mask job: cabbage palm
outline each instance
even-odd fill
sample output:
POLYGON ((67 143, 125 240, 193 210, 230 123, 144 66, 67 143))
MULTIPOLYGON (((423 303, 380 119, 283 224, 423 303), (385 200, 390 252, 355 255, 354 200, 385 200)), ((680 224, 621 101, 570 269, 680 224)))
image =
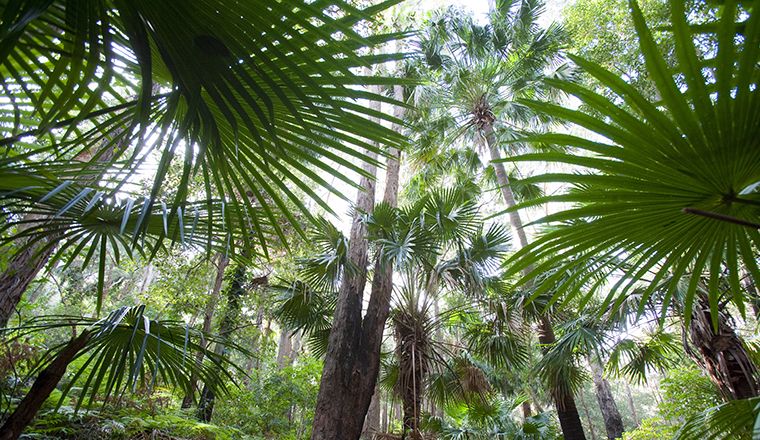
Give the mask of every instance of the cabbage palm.
MULTIPOLYGON (((314 185, 336 192, 321 173, 335 174, 335 163, 365 175, 359 162, 372 161, 363 148, 376 152, 401 144, 402 135, 369 118, 395 119, 355 102, 362 98, 392 101, 356 86, 393 83, 397 80, 359 75, 356 69, 397 58, 397 54, 375 55, 370 49, 399 37, 395 34, 367 34, 359 24, 396 2, 390 1, 361 9, 341 0, 321 4, 295 0, 261 5, 217 0, 178 4, 147 1, 125 2, 105 1, 81 5, 62 0, 40 3, 2 0, 3 20, 0 26, 0 75, 4 101, 0 143, 7 151, 0 160, 0 205, 32 240, 19 246, 28 248, 50 234, 51 225, 64 238, 44 245, 48 250, 58 243, 86 256, 91 249, 115 251, 115 246, 136 250, 141 239, 151 239, 148 255, 156 253, 167 241, 178 242, 193 229, 205 248, 217 247, 237 256, 241 247, 266 256, 267 241, 273 236, 285 239, 280 218, 301 229, 291 206, 311 217, 298 191, 330 211, 314 189, 314 185), (179 184, 172 196, 164 200, 169 169, 179 169, 179 184), (104 229, 92 210, 120 209, 121 221, 111 215, 104 229), (148 192, 134 190, 135 175, 150 176, 148 192), (24 216, 42 202, 51 205, 43 216, 24 216), (149 218, 158 212, 165 230, 151 231, 149 218), (196 209, 208 218, 202 228, 196 228, 196 209), (83 186, 82 176, 101 176, 83 186), (192 180, 200 181, 200 190, 192 190, 192 180)), ((34 272, 44 265, 43 251, 19 252, 13 268, 34 272)), ((32 276, 8 274, 14 290, 23 292, 32 276)), ((335 175, 353 186, 347 175, 335 175)))
MULTIPOLYGON (((543 2, 536 0, 510 1, 497 1, 488 26, 477 25, 468 17, 454 10, 432 20, 421 44, 435 87, 431 90, 422 90, 421 99, 427 99, 439 109, 431 114, 433 119, 454 120, 441 125, 451 130, 443 136, 450 143, 467 133, 478 144, 484 144, 488 152, 504 203, 510 209, 516 205, 515 195, 507 173, 501 161, 503 140, 513 140, 527 131, 544 129, 548 119, 519 101, 525 98, 553 100, 557 97, 553 89, 546 87, 542 80, 549 76, 567 78, 570 72, 561 62, 562 30, 556 24, 542 30, 536 22, 543 9, 543 2)), ((556 395, 555 401, 566 438, 584 438, 581 422, 571 395, 562 396, 556 395)), ((528 238, 518 211, 509 210, 509 219, 521 247, 528 246, 528 238)), ((546 345, 554 342, 554 335, 550 318, 546 314, 538 320, 539 342, 546 345)))
POLYGON ((78 329, 78 335, 50 349, 32 373, 38 375, 30 390, 0 428, 0 440, 16 440, 61 380, 72 362, 78 359, 84 359, 63 390, 57 406, 62 404, 75 385, 81 384, 76 410, 86 401, 92 406, 97 396, 105 401, 112 396, 119 396, 131 389, 150 387, 157 383, 165 383, 189 393, 192 389, 192 377, 199 377, 217 393, 227 394, 226 382, 232 378, 227 367, 232 365, 227 358, 206 349, 201 343, 201 338, 217 341, 212 335, 203 335, 178 322, 153 320, 144 315, 144 306, 119 308, 101 320, 69 316, 42 317, 27 323, 15 337, 19 337, 35 332, 64 328, 78 329), (203 353, 205 362, 195 363, 195 353, 203 353))

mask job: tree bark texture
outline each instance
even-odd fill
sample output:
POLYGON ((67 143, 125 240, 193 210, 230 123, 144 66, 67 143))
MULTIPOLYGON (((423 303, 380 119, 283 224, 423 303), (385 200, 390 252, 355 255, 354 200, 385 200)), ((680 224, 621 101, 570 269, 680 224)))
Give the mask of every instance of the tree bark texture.
POLYGON ((6 269, 0 276, 0 328, 5 328, 13 315, 18 304, 21 300, 23 294, 36 276, 46 264, 56 247, 48 238, 42 238, 33 243, 21 243, 22 248, 11 257, 6 269))
POLYGON ((0 440, 17 440, 24 429, 33 419, 43 404, 58 384, 65 373, 68 366, 79 352, 84 348, 91 336, 91 332, 85 331, 78 336, 72 339, 46 368, 42 370, 29 391, 0 429, 0 440))
POLYGON ((613 396, 609 382, 603 376, 603 368, 598 359, 593 358, 589 358, 589 364, 591 368, 593 380, 596 392, 596 397, 604 420, 607 437, 609 440, 621 438, 624 430, 622 418, 613 396))
POLYGON ((380 391, 376 388, 371 400, 362 431, 362 438, 366 440, 371 440, 375 434, 380 432, 380 418, 381 396, 380 391))
MULTIPOLYGON (((354 440, 360 437, 379 371, 382 336, 389 310, 392 287, 392 265, 377 260, 366 316, 362 317, 362 301, 367 280, 368 246, 366 225, 361 221, 361 214, 374 210, 376 165, 365 162, 364 169, 372 178, 362 177, 356 205, 357 214, 354 218, 349 239, 348 260, 357 270, 344 275, 340 288, 317 400, 311 440, 332 440, 337 439, 354 440)), ((391 151, 386 176, 385 202, 393 206, 397 204, 398 171, 398 152, 391 151)), ((374 101, 369 104, 374 111, 381 111, 380 103, 374 101)), ((395 90, 397 100, 403 91, 400 87, 395 90)), ((397 108, 394 113, 398 117, 402 117, 401 108, 397 108)), ((376 153, 368 152, 368 156, 375 160, 376 153)))
MULTIPOLYGON (((498 147, 497 139, 492 124, 485 124, 482 129, 484 134, 489 151, 492 165, 494 169, 499 187, 506 206, 510 209, 517 204, 503 163, 497 162, 501 157, 498 147)), ((520 247, 525 247, 529 244, 519 213, 515 209, 509 213, 510 223, 514 232, 517 235, 520 247)))
POLYGON ((634 424, 634 427, 638 427, 640 423, 636 409, 632 393, 629 384, 625 381, 627 397, 629 409, 630 409, 634 424))
POLYGON ((726 400, 746 399, 760 395, 760 383, 757 367, 752 360, 742 342, 735 332, 731 317, 725 309, 718 311, 718 327, 717 332, 713 326, 711 311, 708 298, 704 295, 700 295, 694 309, 688 331, 689 341, 684 343, 687 352, 708 374, 726 400))

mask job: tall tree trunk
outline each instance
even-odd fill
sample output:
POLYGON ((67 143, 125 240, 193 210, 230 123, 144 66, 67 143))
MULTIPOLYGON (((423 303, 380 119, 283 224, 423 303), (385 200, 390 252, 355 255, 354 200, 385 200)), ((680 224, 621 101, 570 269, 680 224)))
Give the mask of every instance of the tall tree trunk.
MULTIPOLYGON (((378 374, 383 331, 389 310, 392 287, 392 265, 377 260, 366 315, 362 319, 362 300, 367 279, 368 247, 366 226, 361 220, 360 214, 371 212, 374 208, 375 183, 372 178, 362 177, 356 205, 357 212, 351 228, 348 255, 348 260, 357 270, 344 275, 339 293, 328 344, 313 423, 311 440, 330 440, 337 439, 354 440, 360 437, 366 413, 370 404, 378 374)), ((392 157, 388 160, 384 201, 393 207, 397 205, 398 171, 398 151, 390 151, 392 157)), ((364 170, 373 178, 376 174, 376 166, 371 163, 364 163, 364 170)), ((372 110, 380 111, 380 102, 370 102, 372 110)), ((404 90, 398 86, 395 90, 397 99, 404 90)), ((400 106, 394 112, 397 117, 402 117, 400 106)), ((377 154, 367 152, 373 160, 377 154)))
POLYGON ((58 384, 65 373, 68 366, 79 352, 84 348, 91 336, 91 332, 83 331, 79 336, 72 339, 46 368, 42 370, 29 391, 0 429, 0 440, 17 440, 24 429, 33 419, 43 404, 58 384))
MULTIPOLYGON (((224 316, 220 324, 219 335, 219 341, 215 346, 215 354, 222 355, 226 353, 226 342, 237 324, 241 310, 240 300, 246 292, 246 288, 245 279, 246 269, 245 265, 238 263, 232 275, 227 291, 227 302, 224 316)), ((205 383, 199 400, 198 413, 198 419, 205 422, 211 421, 215 402, 215 396, 212 390, 205 383)), ((254 279, 248 284, 252 287, 265 286, 268 282, 267 276, 262 276, 254 279)))
POLYGON ((280 371, 286 367, 291 365, 292 361, 291 357, 292 355, 292 349, 293 347, 291 337, 286 329, 282 328, 281 331, 278 346, 278 353, 276 358, 276 362, 280 371))
POLYGON ((380 416, 381 421, 380 432, 386 433, 388 430, 389 421, 389 417, 390 413, 389 408, 393 403, 389 401, 382 404, 381 418, 380 416))
POLYGON ((596 435, 593 423, 591 418, 590 413, 582 393, 580 392, 578 396, 586 418, 589 431, 591 436, 591 440, 596 440, 596 435))
MULTIPOLYGON (((559 418, 565 440, 585 440, 582 424, 572 395, 563 393, 551 392, 559 418)), ((502 164, 496 161, 500 159, 497 139, 493 127, 493 122, 483 124, 482 129, 490 154, 491 159, 505 204, 509 209, 517 205, 510 185, 508 176, 502 164)), ((539 323, 539 342, 546 346, 554 343, 556 339, 549 316, 543 315, 539 323)), ((518 211, 514 210, 509 213, 511 226, 517 235, 521 247, 528 246, 528 240, 518 211)), ((528 274, 531 268, 526 268, 524 275, 528 274)))
POLYGON ((640 423, 637 413, 632 393, 629 385, 627 381, 625 382, 627 397, 628 404, 634 423, 634 427, 638 427, 640 423))
POLYGON ((732 319, 727 310, 723 309, 718 311, 718 326, 717 333, 713 325, 711 311, 707 295, 700 295, 693 311, 688 333, 689 342, 684 341, 685 349, 691 356, 708 374, 711 379, 719 389, 726 400, 746 399, 760 395, 760 381, 758 377, 758 370, 748 353, 743 343, 736 334, 732 323, 732 319))
POLYGON ((596 397, 604 420, 607 437, 609 440, 621 438, 624 430, 622 418, 613 396, 609 382, 603 376, 603 368, 598 359, 589 357, 588 361, 592 371, 593 380, 596 391, 596 397))
MULTIPOLYGON (((205 306, 203 323, 202 328, 203 334, 210 334, 214 312, 217 305, 223 283, 224 275, 226 269, 229 263, 229 258, 221 252, 218 257, 217 268, 210 296, 205 306)), ((181 406, 184 409, 190 408, 193 404, 195 399, 194 395, 197 388, 198 377, 194 372, 191 378, 191 391, 183 399, 181 406)), ((204 357, 203 352, 199 351, 196 355, 195 361, 197 365, 201 365, 204 357)), ((204 337, 200 345, 205 349, 208 344, 204 337)))
MULTIPOLYGON (((509 182, 509 178, 504 166, 501 162, 495 162, 502 158, 499 152, 497 139, 491 123, 483 126, 483 133, 490 153, 491 163, 493 167, 497 178, 497 182, 505 204, 509 208, 516 206, 516 201, 511 187, 509 182)), ((528 246, 528 240, 518 211, 514 210, 509 213, 510 224, 518 239, 521 248, 528 246)))
POLYGON ((376 388, 371 400, 362 431, 362 439, 371 440, 375 435, 380 432, 380 411, 381 403, 380 390, 376 388))
MULTIPOLYGON (((554 401, 561 427, 562 432, 565 440, 585 440, 585 436, 580 417, 577 410, 573 395, 569 393, 562 393, 556 390, 552 390, 551 394, 554 401)), ((556 342, 556 337, 553 331, 552 325, 548 316, 544 315, 539 321, 538 330, 538 335, 539 341, 542 345, 547 346, 556 342)))
POLYGON ((47 237, 30 244, 25 242, 20 244, 21 250, 13 255, 7 265, 5 270, 0 276, 0 328, 5 328, 13 315, 18 304, 21 300, 23 294, 35 277, 44 267, 56 248, 47 237))

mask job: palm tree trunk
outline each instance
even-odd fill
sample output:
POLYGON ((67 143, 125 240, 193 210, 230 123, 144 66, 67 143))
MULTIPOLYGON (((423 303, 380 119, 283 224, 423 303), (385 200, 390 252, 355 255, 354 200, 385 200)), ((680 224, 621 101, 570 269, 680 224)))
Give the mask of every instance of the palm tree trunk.
POLYGON ((603 376, 603 368, 598 359, 589 357, 588 361, 592 371, 593 380, 596 391, 596 397, 602 414, 604 419, 607 436, 609 440, 621 438, 624 430, 622 418, 615 401, 609 383, 603 376))
MULTIPOLYGON (((342 281, 328 344, 314 419, 311 440, 341 439, 352 440, 360 438, 366 414, 370 404, 379 371, 380 349, 386 319, 389 311, 392 286, 392 266, 377 259, 366 316, 362 320, 362 301, 367 280, 368 248, 366 225, 361 221, 360 214, 374 210, 376 165, 365 162, 364 169, 371 178, 362 177, 356 205, 357 213, 354 219, 349 240, 348 259, 357 270, 345 275, 342 281)), ((387 168, 384 201, 393 207, 397 205, 398 169, 398 151, 391 151, 387 168)), ((380 102, 371 102, 373 110, 380 111, 380 102)), ((394 112, 397 117, 402 117, 402 109, 398 106, 394 112)), ((398 86, 395 90, 397 99, 403 89, 398 86)), ((373 160, 377 153, 367 152, 373 160)))
MULTIPOLYGON (((498 144, 492 123, 488 123, 483 126, 483 131, 489 151, 492 165, 494 169, 499 187, 506 206, 509 208, 516 206, 516 201, 509 182, 509 178, 503 164, 495 161, 501 159, 498 148, 498 144)), ((519 213, 515 209, 509 213, 510 223, 519 240, 520 247, 525 247, 529 244, 519 213)))
MULTIPOLYGON (((577 410, 573 395, 569 393, 561 393, 556 390, 552 390, 551 394, 554 401, 561 427, 562 432, 565 440, 586 440, 581 420, 577 410)), ((548 316, 544 315, 539 321, 538 332, 539 341, 542 345, 547 346, 556 342, 556 337, 553 331, 552 325, 548 316)))
MULTIPOLYGON (((565 440, 585 440, 582 424, 572 395, 566 394, 561 395, 553 392, 552 394, 560 421, 565 440)), ((517 205, 510 186, 508 176, 502 164, 494 161, 500 159, 497 139, 494 131, 492 122, 483 125, 482 131, 489 149, 493 165, 505 204, 509 208, 513 208, 517 205)), ((539 324, 539 341, 542 345, 547 346, 554 343, 556 339, 549 316, 541 316, 539 324)), ((509 213, 511 226, 517 235, 521 247, 528 246, 528 240, 518 211, 514 210, 509 213)), ((530 268, 525 268, 524 275, 530 273, 530 268)))
POLYGON ((79 336, 72 339, 46 368, 42 370, 29 391, 19 404, 11 415, 0 428, 0 440, 15 440, 19 438, 25 427, 29 424, 60 381, 69 365, 77 354, 84 348, 91 336, 91 332, 83 331, 79 336))
POLYGON ((710 305, 706 295, 700 295, 692 315, 688 333, 689 341, 684 341, 686 350, 706 372, 721 392, 725 400, 735 400, 760 396, 760 381, 757 368, 742 342, 737 335, 731 323, 731 317, 725 309, 718 311, 718 327, 716 331, 713 325, 710 305))

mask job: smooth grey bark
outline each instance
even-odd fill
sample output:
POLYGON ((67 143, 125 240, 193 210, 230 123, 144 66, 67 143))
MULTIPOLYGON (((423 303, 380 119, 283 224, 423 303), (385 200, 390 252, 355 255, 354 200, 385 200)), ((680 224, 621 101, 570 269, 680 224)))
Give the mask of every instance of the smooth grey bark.
MULTIPOLYGON (((560 422, 565 440, 585 440, 582 424, 572 395, 565 394, 560 395, 553 391, 552 395, 560 422)), ((517 205, 509 183, 509 179, 502 163, 497 162, 501 157, 499 153, 497 138, 493 128, 493 121, 482 124, 481 129, 486 141, 491 157, 491 163, 496 173, 502 196, 507 207, 512 208, 517 205)), ((539 342, 546 346, 556 342, 550 318, 544 314, 538 323, 539 342)), ((511 210, 509 216, 511 225, 518 238, 520 247, 525 247, 529 244, 519 213, 515 210, 511 210)), ((524 276, 530 272, 530 268, 524 269, 524 276)))
POLYGON ((362 438, 370 440, 378 433, 380 432, 381 397, 380 390, 376 388, 374 392, 366 415, 362 432, 362 438))
MULTIPOLYGON (((509 208, 516 206, 516 201, 509 182, 509 178, 503 164, 497 161, 502 159, 498 149, 498 142, 493 128, 492 124, 485 124, 482 129, 489 150, 491 162, 497 178, 498 185, 506 206, 509 208)), ((518 239, 521 248, 528 246, 528 240, 518 211, 514 210, 509 213, 510 224, 518 239)))
POLYGON ((598 359, 589 356, 588 361, 592 372, 592 376, 595 387, 597 400, 604 420, 607 437, 610 440, 622 437, 624 429, 622 417, 613 396, 609 382, 603 377, 603 368, 598 359))
POLYGON ((281 329, 276 360, 279 369, 281 370, 288 366, 292 364, 292 352, 293 346, 291 336, 286 329, 281 329))

